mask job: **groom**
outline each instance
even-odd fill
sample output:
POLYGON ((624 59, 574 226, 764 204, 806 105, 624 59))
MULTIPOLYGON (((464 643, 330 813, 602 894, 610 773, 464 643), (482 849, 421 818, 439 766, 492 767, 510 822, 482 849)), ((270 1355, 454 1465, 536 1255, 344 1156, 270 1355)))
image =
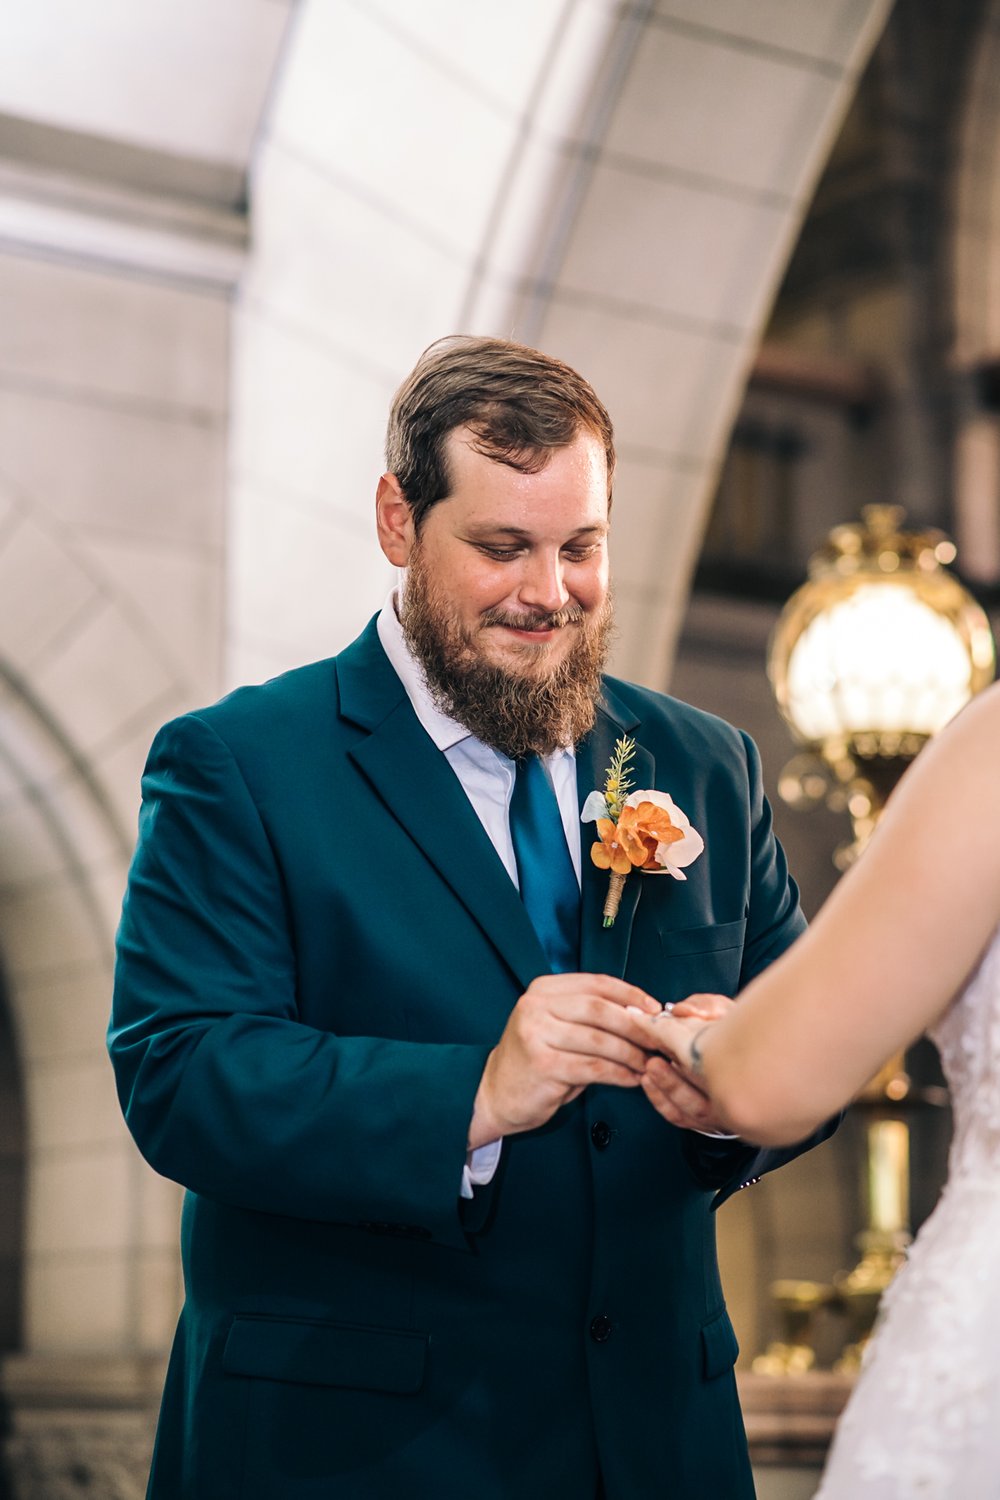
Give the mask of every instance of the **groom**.
POLYGON ((581 376, 547 355, 500 340, 456 338, 430 347, 394 399, 376 508, 380 545, 404 582, 347 650, 168 724, 154 742, 144 780, 140 835, 122 919, 110 1046, 127 1123, 151 1165, 188 1188, 182 1230, 186 1296, 168 1373, 149 1493, 158 1500, 628 1500, 657 1493, 684 1500, 754 1494, 732 1372, 737 1350, 718 1279, 711 1208, 783 1157, 716 1134, 706 1102, 678 1076, 659 1114, 643 1092, 642 1032, 634 1014, 703 990, 732 994, 793 941, 804 923, 770 821, 753 744, 719 720, 650 691, 602 676, 611 623, 607 547, 614 446, 608 414, 581 376), (659 794, 658 813, 631 814, 649 870, 627 875, 613 926, 601 917, 612 875, 593 862, 623 863, 613 822, 580 823, 588 794, 602 793, 617 748, 634 789, 659 794))

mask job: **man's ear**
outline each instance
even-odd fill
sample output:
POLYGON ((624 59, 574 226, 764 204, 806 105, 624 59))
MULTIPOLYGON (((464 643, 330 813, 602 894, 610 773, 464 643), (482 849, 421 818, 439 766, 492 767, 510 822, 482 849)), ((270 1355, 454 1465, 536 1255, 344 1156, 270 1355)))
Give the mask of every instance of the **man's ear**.
POLYGON ((377 533, 380 546, 388 561, 397 567, 404 568, 408 565, 415 538, 415 531, 411 508, 395 475, 385 472, 379 480, 376 496, 377 533))

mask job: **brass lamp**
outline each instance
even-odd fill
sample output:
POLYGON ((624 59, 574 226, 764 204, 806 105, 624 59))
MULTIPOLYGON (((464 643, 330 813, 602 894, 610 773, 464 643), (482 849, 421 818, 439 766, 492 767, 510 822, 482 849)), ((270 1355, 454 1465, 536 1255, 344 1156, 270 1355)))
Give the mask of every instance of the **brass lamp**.
POLYGON ((809 562, 809 580, 792 596, 779 618, 770 646, 768 671, 780 711, 804 751, 784 769, 778 788, 783 799, 800 808, 822 801, 851 815, 854 838, 836 851, 835 861, 842 870, 855 860, 870 838, 889 793, 924 743, 994 677, 995 652, 989 623, 982 609, 944 566, 955 559, 955 545, 937 530, 902 530, 903 510, 887 505, 866 507, 862 522, 837 526, 809 562))
MULTIPOLYGON (((809 562, 809 580, 791 597, 778 620, 769 651, 768 672, 781 713, 803 749, 780 773, 779 794, 795 808, 821 804, 850 814, 854 836, 835 851, 837 868, 846 869, 864 851, 892 789, 925 742, 994 677, 995 646, 986 614, 946 567, 957 555, 953 543, 938 530, 903 530, 901 508, 881 505, 864 509, 861 522, 836 526, 809 562)), ((863 1257, 851 1272, 836 1277, 826 1302, 848 1313, 852 1337, 839 1366, 855 1369, 883 1292, 900 1264, 910 1239, 908 1107, 938 1101, 943 1090, 915 1090, 899 1053, 870 1082, 856 1103, 866 1116, 865 1227, 857 1241, 863 1257)))

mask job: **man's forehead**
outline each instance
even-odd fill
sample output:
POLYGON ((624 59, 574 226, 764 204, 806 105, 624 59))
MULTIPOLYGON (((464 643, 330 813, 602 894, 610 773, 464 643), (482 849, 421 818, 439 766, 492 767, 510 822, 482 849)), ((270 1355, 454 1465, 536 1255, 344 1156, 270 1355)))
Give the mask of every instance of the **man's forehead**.
POLYGON ((526 465, 481 451, 468 428, 458 428, 449 435, 448 468, 451 488, 447 499, 460 499, 463 508, 485 514, 492 508, 503 512, 507 502, 524 504, 530 512, 537 504, 539 514, 557 504, 580 510, 579 525, 597 524, 607 517, 607 466, 604 448, 593 434, 581 428, 571 443, 539 453, 537 464, 532 453, 526 465))

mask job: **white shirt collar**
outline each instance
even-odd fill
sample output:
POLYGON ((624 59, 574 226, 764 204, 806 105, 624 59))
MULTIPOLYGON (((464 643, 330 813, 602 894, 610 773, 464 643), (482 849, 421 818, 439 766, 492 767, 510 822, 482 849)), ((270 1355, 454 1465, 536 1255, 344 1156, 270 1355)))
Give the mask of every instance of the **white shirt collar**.
POLYGON ((472 738, 468 728, 450 717, 436 705, 428 688, 422 667, 411 652, 396 613, 396 594, 391 590, 376 621, 379 638, 389 660, 400 679, 421 724, 439 750, 447 751, 464 740, 472 738))
MULTIPOLYGON (((442 711, 434 702, 421 666, 410 650, 396 612, 396 592, 394 588, 389 594, 377 618, 377 629, 380 641, 390 662, 400 679, 420 722, 438 749, 444 752, 465 741, 475 739, 468 728, 442 711)), ((543 758, 550 767, 562 757, 575 764, 575 746, 566 746, 543 758)), ((498 751, 492 751, 506 764, 512 763, 498 751)))

